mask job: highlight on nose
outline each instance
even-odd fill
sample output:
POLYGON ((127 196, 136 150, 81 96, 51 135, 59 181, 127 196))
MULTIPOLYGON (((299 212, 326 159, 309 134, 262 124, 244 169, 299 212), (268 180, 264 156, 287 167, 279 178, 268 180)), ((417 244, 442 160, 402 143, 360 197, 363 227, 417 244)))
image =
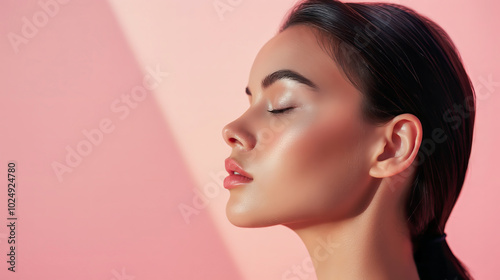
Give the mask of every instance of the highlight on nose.
POLYGON ((229 141, 230 141, 229 138, 228 133, 229 133, 228 129, 229 131, 228 125, 225 125, 222 129, 222 137, 226 143, 230 144, 229 141))
POLYGON ((235 123, 233 122, 226 125, 222 130, 222 135, 226 143, 232 148, 233 148, 237 145, 246 150, 251 148, 253 144, 254 140, 251 134, 242 127, 235 127, 235 123))

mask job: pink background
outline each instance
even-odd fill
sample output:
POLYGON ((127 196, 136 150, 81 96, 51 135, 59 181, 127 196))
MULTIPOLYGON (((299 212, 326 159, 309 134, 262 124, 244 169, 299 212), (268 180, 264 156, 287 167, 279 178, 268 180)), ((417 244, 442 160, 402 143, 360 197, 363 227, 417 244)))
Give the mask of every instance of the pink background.
MULTIPOLYGON (((234 227, 225 219, 225 207, 229 193, 220 185, 225 174, 223 160, 231 154, 221 135, 222 127, 242 113, 248 105, 244 93, 251 64, 260 47, 274 35, 287 10, 294 4, 295 0, 265 1, 226 0, 182 1, 60 0, 21 1, 3 0, 0 5, 0 82, 2 86, 0 104, 0 177, 4 178, 0 192, 0 279, 147 280, 168 279, 292 279, 282 277, 298 265, 305 273, 303 279, 315 279, 314 273, 302 266, 308 258, 307 252, 294 233, 282 227, 247 229, 234 227), (6 260, 9 232, 7 226, 7 164, 11 159, 17 163, 16 222, 16 273, 8 272, 6 260), (228 5, 226 12, 218 13, 213 4, 228 5), (59 176, 53 165, 67 166, 59 176), (190 215, 182 216, 180 209, 184 209, 190 215)), ((498 216, 500 139, 499 127, 500 87, 498 21, 495 17, 500 9, 499 1, 402 0, 393 2, 409 6, 434 20, 448 32, 460 51, 478 95, 475 142, 465 186, 447 226, 448 241, 452 249, 468 266, 476 279, 499 279, 498 262, 500 255, 498 216)))

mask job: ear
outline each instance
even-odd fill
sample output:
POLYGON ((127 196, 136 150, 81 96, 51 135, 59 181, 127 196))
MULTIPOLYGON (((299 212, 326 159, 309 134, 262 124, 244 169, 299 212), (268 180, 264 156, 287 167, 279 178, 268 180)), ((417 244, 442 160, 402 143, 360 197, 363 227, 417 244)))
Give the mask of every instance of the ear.
POLYGON ((373 177, 379 178, 390 177, 403 171, 411 165, 415 159, 418 153, 422 139, 422 127, 418 118, 411 114, 405 113, 395 117, 381 128, 381 137, 378 143, 372 158, 369 174, 373 177))

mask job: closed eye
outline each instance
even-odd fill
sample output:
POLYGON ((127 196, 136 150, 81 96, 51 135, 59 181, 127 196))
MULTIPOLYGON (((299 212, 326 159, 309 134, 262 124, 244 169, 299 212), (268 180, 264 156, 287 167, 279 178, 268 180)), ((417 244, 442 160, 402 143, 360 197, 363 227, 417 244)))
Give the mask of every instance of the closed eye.
POLYGON ((284 113, 284 112, 294 108, 295 107, 289 107, 287 108, 279 109, 268 111, 269 112, 273 114, 277 114, 284 113))

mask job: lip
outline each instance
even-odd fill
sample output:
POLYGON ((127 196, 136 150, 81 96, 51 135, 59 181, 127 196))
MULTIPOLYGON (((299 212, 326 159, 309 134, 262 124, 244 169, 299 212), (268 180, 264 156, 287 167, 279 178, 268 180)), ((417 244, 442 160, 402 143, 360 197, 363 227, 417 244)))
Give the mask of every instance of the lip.
POLYGON ((225 167, 226 171, 230 174, 224 180, 223 185, 224 183, 224 188, 228 189, 232 189, 250 182, 253 181, 253 177, 242 168, 235 160, 231 158, 227 158, 225 161, 225 167), (240 174, 234 174, 234 172, 238 172, 240 174))

